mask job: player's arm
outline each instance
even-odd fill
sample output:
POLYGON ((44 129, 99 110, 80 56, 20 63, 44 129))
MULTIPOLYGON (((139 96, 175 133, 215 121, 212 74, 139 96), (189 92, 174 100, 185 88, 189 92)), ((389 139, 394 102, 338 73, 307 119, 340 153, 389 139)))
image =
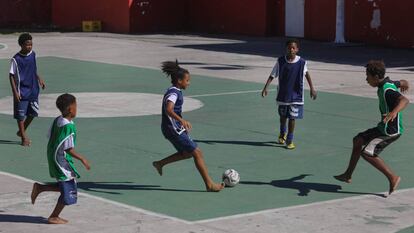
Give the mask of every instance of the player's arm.
POLYGON ((406 93, 409 89, 409 82, 407 80, 401 79, 403 80, 396 81, 392 81, 396 86, 396 87, 400 89, 402 93, 406 93))
POLYGON ((189 122, 183 119, 177 114, 174 111, 174 107, 175 103, 171 101, 167 100, 166 107, 166 111, 168 115, 169 116, 176 120, 180 122, 187 131, 191 130, 192 126, 189 122))
POLYGON ((305 76, 310 88, 310 96, 312 99, 316 99, 317 97, 317 93, 313 86, 313 85, 310 75, 308 71, 307 70, 305 76))
POLYGON ((45 82, 44 81, 37 73, 36 76, 38 80, 38 82, 42 89, 45 89, 46 85, 45 87, 45 82))
POLYGON ((383 121, 386 123, 389 121, 393 121, 397 116, 397 114, 401 111, 408 105, 409 101, 406 97, 402 95, 398 92, 396 91, 388 90, 385 94, 386 99, 387 103, 392 102, 392 99, 396 99, 397 104, 396 105, 391 112, 387 113, 389 114, 385 116, 383 121))
POLYGON ((264 97, 267 96, 268 93, 267 90, 268 87, 274 78, 275 77, 270 76, 269 77, 266 82, 261 94, 263 98, 264 97))
POLYGON ((88 160, 78 153, 73 149, 75 148, 70 148, 64 151, 67 153, 68 153, 68 154, 82 162, 82 163, 88 171, 89 169, 90 171, 90 165, 88 161, 88 160))
POLYGON ((21 99, 20 95, 17 90, 17 86, 15 80, 16 80, 14 75, 10 73, 9 76, 11 86, 13 95, 16 101, 19 102, 20 102, 20 98, 21 99))

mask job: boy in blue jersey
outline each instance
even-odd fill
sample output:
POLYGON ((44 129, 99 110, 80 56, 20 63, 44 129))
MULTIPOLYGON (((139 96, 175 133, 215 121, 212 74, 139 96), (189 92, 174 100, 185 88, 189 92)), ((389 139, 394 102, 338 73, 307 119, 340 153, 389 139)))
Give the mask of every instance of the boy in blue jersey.
POLYGON ((405 79, 398 82, 391 81, 388 77, 385 77, 385 66, 383 62, 374 60, 367 63, 366 68, 366 80, 370 86, 377 88, 377 93, 379 101, 379 107, 381 119, 377 126, 368 130, 361 132, 353 138, 353 148, 350 160, 347 168, 345 172, 333 177, 341 182, 351 183, 352 175, 360 157, 362 157, 386 176, 389 182, 389 194, 395 191, 400 182, 401 178, 392 171, 379 156, 383 149, 398 139, 404 131, 402 123, 402 116, 401 111, 408 105, 409 100, 398 92, 399 87, 403 92, 408 90, 408 83, 405 79))
POLYGON ((166 92, 163 99, 162 108, 162 118, 161 129, 164 136, 175 148, 177 152, 161 160, 153 162, 153 165, 159 174, 162 175, 162 170, 165 165, 178 161, 193 157, 196 166, 205 184, 206 190, 210 192, 217 192, 224 188, 224 183, 220 184, 214 183, 208 173, 208 170, 203 158, 203 154, 197 145, 189 136, 189 132, 192 127, 190 123, 182 118, 183 95, 181 90, 187 88, 190 83, 190 75, 187 70, 179 66, 178 62, 167 61, 162 63, 162 71, 170 77, 172 85, 166 92))
POLYGON ((295 39, 286 41, 286 55, 278 58, 278 59, 262 91, 262 97, 264 97, 268 94, 267 89, 273 79, 279 77, 279 83, 277 96, 276 100, 278 105, 278 111, 280 118, 280 133, 278 139, 278 144, 286 144, 286 149, 294 149, 293 137, 295 125, 295 119, 303 119, 304 90, 303 79, 306 78, 310 88, 310 95, 312 99, 316 99, 317 94, 313 86, 311 78, 307 68, 306 61, 296 54, 299 52, 299 42, 295 39), (287 119, 289 119, 288 124, 288 129, 286 130, 287 119))
POLYGON ((32 121, 34 117, 38 116, 39 104, 38 106, 39 86, 43 89, 46 87, 44 82, 37 73, 36 56, 34 51, 32 51, 32 35, 25 33, 19 36, 18 42, 21 48, 21 49, 11 60, 11 66, 9 74, 10 81, 14 99, 14 117, 17 121, 18 125, 18 130, 17 134, 21 139, 21 146, 29 146, 31 142, 30 141, 26 134, 26 130, 32 121))

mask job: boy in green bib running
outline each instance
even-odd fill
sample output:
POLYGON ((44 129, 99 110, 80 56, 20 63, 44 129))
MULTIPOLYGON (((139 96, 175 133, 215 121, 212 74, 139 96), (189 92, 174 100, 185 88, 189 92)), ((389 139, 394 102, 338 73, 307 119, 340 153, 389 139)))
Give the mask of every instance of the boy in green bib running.
POLYGON ((74 122, 71 120, 76 117, 77 109, 76 99, 73 95, 67 94, 63 94, 58 97, 55 104, 62 114, 54 120, 49 132, 49 139, 47 147, 47 154, 50 176, 57 179, 57 184, 47 184, 47 185, 36 183, 33 186, 31 197, 32 204, 34 204, 37 197, 41 192, 47 191, 60 192, 61 194, 54 210, 48 219, 48 223, 53 224, 64 224, 69 221, 59 217, 59 215, 65 206, 75 204, 77 201, 77 187, 75 179, 80 177, 73 163, 73 158, 79 159, 88 171, 90 168, 89 162, 81 155, 77 153, 74 149, 76 141, 76 128, 74 122))
POLYGON ((381 61, 375 61, 371 60, 366 66, 366 80, 370 86, 377 87, 377 93, 379 101, 379 108, 381 115, 381 120, 376 127, 367 130, 358 134, 353 140, 353 149, 350 161, 347 170, 341 175, 334 176, 334 178, 342 182, 351 183, 351 177, 354 170, 360 157, 361 156, 386 176, 389 182, 389 194, 395 191, 401 180, 385 163, 379 156, 383 149, 395 141, 400 137, 404 130, 402 122, 402 111, 410 101, 400 93, 397 86, 403 91, 408 89, 408 81, 402 80, 397 84, 385 76, 385 64, 381 61))

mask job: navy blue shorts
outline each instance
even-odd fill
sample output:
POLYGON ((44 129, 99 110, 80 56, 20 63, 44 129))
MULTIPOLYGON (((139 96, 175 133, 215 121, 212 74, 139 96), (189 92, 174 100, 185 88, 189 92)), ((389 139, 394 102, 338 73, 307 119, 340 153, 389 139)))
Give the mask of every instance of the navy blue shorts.
POLYGON ((279 105, 278 108, 278 112, 280 117, 282 117, 290 119, 302 119, 303 117, 303 105, 299 105, 293 104, 291 105, 279 105))
POLYGON ((77 201, 77 187, 76 180, 74 179, 67 181, 59 181, 58 184, 60 191, 61 194, 58 201, 63 204, 66 205, 71 205, 76 203, 77 201))
POLYGON ((14 118, 20 121, 24 121, 27 116, 36 117, 38 116, 39 107, 38 100, 28 101, 30 100, 21 100, 20 102, 14 101, 14 118))
POLYGON ((186 131, 185 131, 179 135, 171 130, 172 129, 162 129, 163 134, 166 139, 168 139, 178 152, 187 152, 191 153, 198 147, 196 143, 191 139, 186 131))

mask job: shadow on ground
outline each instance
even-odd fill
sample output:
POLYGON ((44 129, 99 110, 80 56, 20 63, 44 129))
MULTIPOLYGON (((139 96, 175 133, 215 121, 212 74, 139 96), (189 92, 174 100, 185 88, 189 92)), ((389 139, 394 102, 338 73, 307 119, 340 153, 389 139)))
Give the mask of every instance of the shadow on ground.
POLYGON ((280 188, 294 189, 298 190, 298 196, 307 196, 313 191, 319 192, 340 193, 344 194, 367 195, 372 195, 382 197, 386 196, 382 194, 372 193, 359 192, 339 191, 343 188, 339 185, 320 183, 303 182, 299 180, 301 180, 308 176, 311 176, 311 174, 302 174, 300 175, 289 179, 281 180, 273 180, 270 182, 245 181, 241 181, 240 184, 251 185, 271 185, 275 187, 280 188))

